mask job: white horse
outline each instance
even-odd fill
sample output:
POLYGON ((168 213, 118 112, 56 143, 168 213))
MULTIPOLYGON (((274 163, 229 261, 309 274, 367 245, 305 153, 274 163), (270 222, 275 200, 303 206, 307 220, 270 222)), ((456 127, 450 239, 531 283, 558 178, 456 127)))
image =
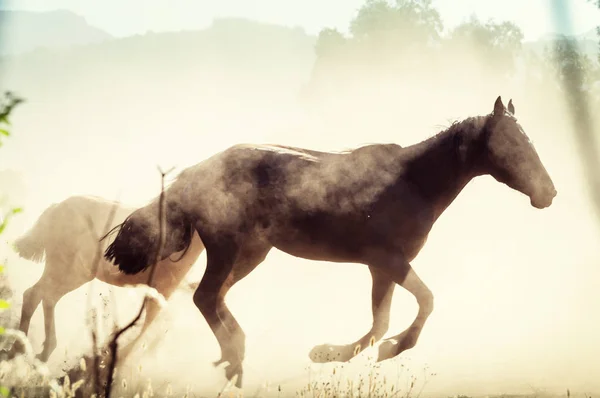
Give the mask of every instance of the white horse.
MULTIPOLYGON (((56 304, 66 294, 95 279, 111 285, 122 287, 127 285, 146 284, 148 279, 148 272, 132 275, 124 274, 100 255, 111 241, 110 235, 101 241, 99 239, 105 232, 106 224, 113 210, 114 214, 110 230, 121 223, 136 209, 119 203, 91 196, 72 196, 59 203, 53 204, 44 211, 31 229, 15 241, 14 248, 20 257, 37 262, 46 259, 44 271, 39 280, 24 292, 22 309, 19 329, 27 335, 31 318, 41 301, 42 302, 45 325, 45 339, 42 352, 36 358, 46 362, 56 347, 57 343, 54 314, 56 304), (95 271, 94 261, 98 261, 95 271)), ((177 288, 205 248, 196 231, 190 229, 185 233, 193 235, 188 246, 183 248, 175 254, 157 263, 152 286, 167 299, 177 288)), ((125 359, 137 342, 160 311, 160 307, 152 299, 147 302, 145 320, 140 333, 134 340, 120 351, 120 357, 125 359)))

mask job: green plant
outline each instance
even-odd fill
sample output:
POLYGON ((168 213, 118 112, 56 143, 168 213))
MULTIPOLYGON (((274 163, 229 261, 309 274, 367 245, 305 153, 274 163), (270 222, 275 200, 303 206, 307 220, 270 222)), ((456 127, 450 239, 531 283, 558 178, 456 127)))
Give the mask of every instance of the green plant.
MULTIPOLYGON (((25 100, 15 96, 10 92, 8 91, 4 93, 4 98, 0 107, 0 147, 3 144, 1 138, 10 136, 10 133, 8 129, 10 125, 9 117, 16 106, 25 100)), ((22 212, 22 208, 11 208, 6 214, 0 215, 0 235, 4 232, 11 218, 18 213, 22 212)), ((10 302, 0 298, 0 311, 10 308, 10 302)), ((0 385, 0 395, 4 397, 9 397, 9 388, 0 385)), ((0 325, 0 334, 5 334, 5 328, 0 325)), ((0 273, 4 272, 5 265, 0 265, 0 273)))
MULTIPOLYGON (((24 100, 14 96, 10 91, 5 92, 5 97, 2 104, 0 104, 0 138, 5 137, 9 137, 10 133, 8 129, 10 125, 9 117, 14 108, 24 100)), ((10 218, 18 213, 22 212, 22 208, 12 208, 5 214, 0 216, 0 234, 2 234, 8 225, 10 218)), ((2 310, 10 308, 10 303, 4 299, 0 299, 0 310, 2 310)), ((0 325, 0 335, 5 332, 4 328, 0 325)), ((0 265, 0 273, 4 271, 4 265, 0 265)), ((0 389, 0 395, 4 395, 1 387, 0 389)), ((0 139, 0 146, 2 146, 2 142, 0 139)))

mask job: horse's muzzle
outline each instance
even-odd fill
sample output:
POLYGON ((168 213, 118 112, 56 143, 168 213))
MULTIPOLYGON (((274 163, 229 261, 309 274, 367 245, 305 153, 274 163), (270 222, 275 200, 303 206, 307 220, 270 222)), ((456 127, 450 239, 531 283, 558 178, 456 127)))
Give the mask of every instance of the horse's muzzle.
POLYGON ((532 206, 538 209, 543 209, 548 207, 552 205, 553 201, 557 194, 556 188, 552 187, 551 189, 547 190, 544 194, 530 197, 530 201, 532 206))

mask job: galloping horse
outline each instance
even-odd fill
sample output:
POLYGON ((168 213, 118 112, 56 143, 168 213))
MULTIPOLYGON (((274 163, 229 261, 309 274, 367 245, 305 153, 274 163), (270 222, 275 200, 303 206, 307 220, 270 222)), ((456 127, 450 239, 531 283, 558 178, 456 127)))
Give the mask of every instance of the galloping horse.
MULTIPOLYGON (((236 387, 242 387, 245 335, 224 301, 226 294, 232 286, 246 276, 262 262, 273 247, 299 258, 335 262, 362 263, 368 266, 372 277, 372 327, 363 337, 348 345, 320 345, 311 350, 310 357, 315 362, 347 361, 382 338, 388 329, 391 301, 395 284, 400 285, 415 296, 419 309, 416 319, 405 331, 386 340, 379 345, 378 361, 391 358, 414 346, 433 307, 433 295, 409 264, 421 250, 434 223, 461 191, 474 177, 487 175, 528 196, 533 207, 540 209, 550 206, 557 192, 535 149, 514 116, 515 111, 511 99, 506 110, 499 96, 490 115, 468 118, 424 141, 407 147, 392 144, 372 145, 343 153, 334 154, 273 145, 235 145, 194 166, 185 169, 165 192, 167 207, 165 249, 161 256, 168 256, 187 244, 180 231, 192 224, 207 248, 207 265, 205 273, 194 294, 194 302, 210 326, 221 348, 222 356, 215 366, 227 360, 226 377, 230 380, 237 376, 236 387)), ((158 198, 148 205, 133 212, 122 225, 115 239, 105 252, 106 259, 111 260, 126 274, 135 274, 148 268, 157 249, 158 223, 158 198)))
MULTIPOLYGON (((32 315, 42 301, 46 336, 42 351, 36 358, 46 362, 57 345, 54 311, 56 304, 63 296, 96 278, 101 281, 116 286, 121 286, 147 283, 147 272, 131 275, 122 274, 101 256, 97 256, 99 243, 101 254, 108 243, 101 244, 98 240, 104 229, 114 207, 116 207, 111 227, 116 226, 136 209, 118 203, 89 196, 72 196, 59 203, 53 204, 44 211, 30 230, 14 242, 15 251, 23 258, 39 262, 46 256, 44 272, 38 281, 24 292, 22 309, 19 329, 27 335, 32 315), (99 261, 97 269, 93 269, 96 256, 99 261)), ((172 294, 203 251, 204 247, 198 235, 189 228, 183 232, 189 245, 183 248, 184 252, 173 255, 174 260, 166 257, 158 264, 155 272, 153 287, 167 299, 172 294)), ((147 302, 145 320, 140 333, 132 342, 120 351, 120 357, 125 358, 160 311, 160 307, 152 299, 147 302)))

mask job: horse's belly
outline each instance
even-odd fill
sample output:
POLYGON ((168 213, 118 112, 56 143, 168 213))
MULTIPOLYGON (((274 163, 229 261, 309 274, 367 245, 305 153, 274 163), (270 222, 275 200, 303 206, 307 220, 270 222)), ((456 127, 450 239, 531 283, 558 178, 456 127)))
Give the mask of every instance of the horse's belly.
POLYGON ((315 260, 338 262, 360 262, 366 249, 371 245, 374 238, 368 234, 366 218, 358 217, 336 217, 331 214, 316 214, 302 217, 282 223, 273 223, 267 234, 272 245, 278 249, 294 256, 315 260))
POLYGON ((346 233, 341 232, 338 222, 330 220, 322 215, 309 215, 305 214, 294 219, 278 220, 270 224, 265 231, 269 241, 275 248, 294 256, 314 260, 345 262, 352 256, 352 248, 347 245, 346 233))
POLYGON ((356 262, 358 258, 355 253, 343 247, 329 244, 326 244, 329 242, 311 242, 307 240, 303 240, 299 239, 295 240, 285 239, 280 239, 272 243, 274 247, 290 255, 301 258, 318 261, 343 262, 356 262))
POLYGON ((358 212, 351 214, 314 213, 310 215, 305 214, 287 222, 271 224, 268 235, 273 246, 289 254, 307 259, 338 262, 363 262, 367 254, 373 250, 383 250, 402 253, 410 261, 415 258, 424 245, 432 226, 432 218, 430 212, 422 209, 412 209, 408 211, 400 206, 385 211, 367 212, 358 212))

